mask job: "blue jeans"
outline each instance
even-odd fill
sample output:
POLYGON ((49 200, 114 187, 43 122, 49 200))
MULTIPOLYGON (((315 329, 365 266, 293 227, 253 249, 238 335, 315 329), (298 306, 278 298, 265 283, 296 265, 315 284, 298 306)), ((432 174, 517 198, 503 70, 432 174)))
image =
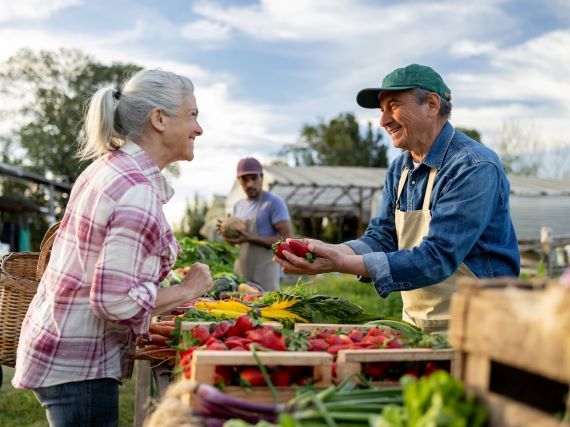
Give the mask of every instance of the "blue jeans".
POLYGON ((40 403, 46 410, 47 417, 50 427, 117 427, 119 412, 119 382, 111 378, 100 379, 66 383, 53 386, 38 388, 33 391, 40 403))

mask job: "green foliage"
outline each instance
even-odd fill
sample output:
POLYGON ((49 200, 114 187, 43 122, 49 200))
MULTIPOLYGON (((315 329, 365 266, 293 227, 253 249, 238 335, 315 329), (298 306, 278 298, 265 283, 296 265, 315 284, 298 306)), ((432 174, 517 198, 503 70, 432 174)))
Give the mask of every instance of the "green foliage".
POLYGON ((382 133, 374 128, 369 122, 363 136, 354 115, 350 113, 342 113, 337 117, 332 119, 328 124, 321 121, 316 125, 305 124, 300 135, 301 143, 286 145, 280 154, 285 157, 292 157, 295 165, 300 166, 318 165, 323 166, 351 166, 386 167, 388 163, 387 156, 387 146, 382 143, 382 133))
MULTIPOLYGON (((55 181, 73 183, 87 165, 78 161, 75 156, 81 132, 84 109, 89 98, 101 84, 121 82, 141 68, 137 65, 116 63, 109 65, 100 64, 90 57, 78 50, 61 49, 57 51, 45 51, 35 52, 29 49, 22 49, 3 63, 0 69, 0 94, 5 98, 20 100, 19 107, 14 111, 3 112, 2 119, 14 122, 15 117, 23 123, 4 139, 6 146, 2 153, 3 160, 8 163, 23 166, 28 170, 37 173, 55 181)), ((46 206, 46 195, 42 186, 36 188, 31 187, 27 190, 33 194, 26 196, 41 206, 46 206)), ((67 195, 57 194, 58 214, 67 204, 67 195)))
POLYGON ((200 234, 200 230, 205 222, 205 217, 209 207, 206 201, 200 198, 199 194, 195 192, 193 204, 187 203, 185 214, 182 220, 180 234, 183 235, 193 237, 199 239, 207 237, 200 234))
POLYGON ((401 380, 403 387, 404 406, 390 405, 383 408, 382 414, 372 425, 376 427, 481 427, 485 425, 487 417, 486 409, 476 402, 474 395, 464 389, 463 383, 453 377, 444 371, 438 371, 428 376, 416 380, 406 376, 401 380))
POLYGON ((238 255, 238 248, 225 242, 217 242, 205 240, 200 240, 188 238, 183 238, 179 240, 180 250, 175 264, 175 268, 191 265, 196 262, 201 262, 207 264, 213 276, 219 273, 227 273, 232 274, 234 267, 234 263, 238 255))
POLYGON ((379 297, 372 284, 360 283, 354 276, 334 273, 330 273, 317 276, 311 279, 310 287, 315 293, 336 296, 340 296, 363 307, 367 312, 377 318, 388 318, 401 319, 402 311, 402 300, 399 292, 392 293, 385 299, 379 297))

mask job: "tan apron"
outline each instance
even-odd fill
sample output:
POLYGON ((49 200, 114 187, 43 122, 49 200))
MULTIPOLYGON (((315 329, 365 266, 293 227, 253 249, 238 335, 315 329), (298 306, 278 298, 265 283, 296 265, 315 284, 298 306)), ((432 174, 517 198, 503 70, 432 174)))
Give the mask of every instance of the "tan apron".
MULTIPOLYGON (((474 274, 462 263, 456 272, 441 283, 409 291, 401 291, 403 303, 403 320, 414 324, 426 332, 447 330, 450 317, 449 311, 451 298, 456 289, 457 280, 461 277, 477 278, 474 274)), ((418 246, 424 237, 428 234, 431 217, 429 208, 431 195, 437 170, 432 167, 429 176, 422 209, 418 211, 401 212, 398 207, 395 212, 395 221, 399 250, 408 249, 418 246)), ((398 183, 397 201, 399 202, 401 193, 404 187, 409 170, 406 166, 398 183)))
MULTIPOLYGON (((247 242, 240 244, 239 258, 235 262, 235 270, 249 281, 253 281, 257 283, 266 291, 273 291, 279 288, 279 272, 278 265, 273 262, 273 255, 272 250, 263 246, 247 242)), ((263 193, 262 192, 254 217, 245 221, 246 225, 246 231, 252 235, 257 236, 257 217, 259 213, 262 202, 263 193)))

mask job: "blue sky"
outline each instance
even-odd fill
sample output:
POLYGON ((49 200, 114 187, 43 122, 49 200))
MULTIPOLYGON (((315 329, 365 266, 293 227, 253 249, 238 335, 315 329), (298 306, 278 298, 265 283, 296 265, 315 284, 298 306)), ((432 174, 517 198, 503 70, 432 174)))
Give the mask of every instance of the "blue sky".
POLYGON ((570 4, 569 0, 466 0, 462 1, 372 0, 151 1, 119 0, 21 0, 1 5, 0 14, 0 62, 24 46, 36 49, 79 48, 106 64, 112 61, 133 62, 145 67, 158 67, 187 75, 194 81, 204 134, 197 142, 195 161, 181 165, 182 177, 173 183, 178 194, 166 207, 167 215, 176 223, 187 199, 193 199, 194 191, 209 199, 214 194, 227 194, 232 184, 236 161, 251 154, 269 163, 284 144, 296 141, 303 124, 330 119, 342 112, 353 112, 364 126, 368 121, 378 124, 377 111, 358 108, 354 99, 359 89, 378 85, 384 75, 393 69, 414 62, 433 66, 444 78, 453 93, 453 125, 479 129, 486 144, 497 148, 504 123, 516 123, 540 145, 549 148, 570 146, 570 4))

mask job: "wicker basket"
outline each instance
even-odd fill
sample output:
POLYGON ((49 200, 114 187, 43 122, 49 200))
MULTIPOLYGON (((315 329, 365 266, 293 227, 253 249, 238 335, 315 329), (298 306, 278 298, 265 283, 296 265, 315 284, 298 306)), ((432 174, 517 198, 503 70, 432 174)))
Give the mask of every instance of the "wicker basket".
POLYGON ((22 321, 26 314, 28 307, 36 292, 39 281, 47 265, 53 242, 59 223, 52 226, 45 235, 41 245, 41 251, 37 253, 24 252, 20 253, 10 253, 1 258, 0 265, 0 364, 15 367, 16 355, 22 321))

